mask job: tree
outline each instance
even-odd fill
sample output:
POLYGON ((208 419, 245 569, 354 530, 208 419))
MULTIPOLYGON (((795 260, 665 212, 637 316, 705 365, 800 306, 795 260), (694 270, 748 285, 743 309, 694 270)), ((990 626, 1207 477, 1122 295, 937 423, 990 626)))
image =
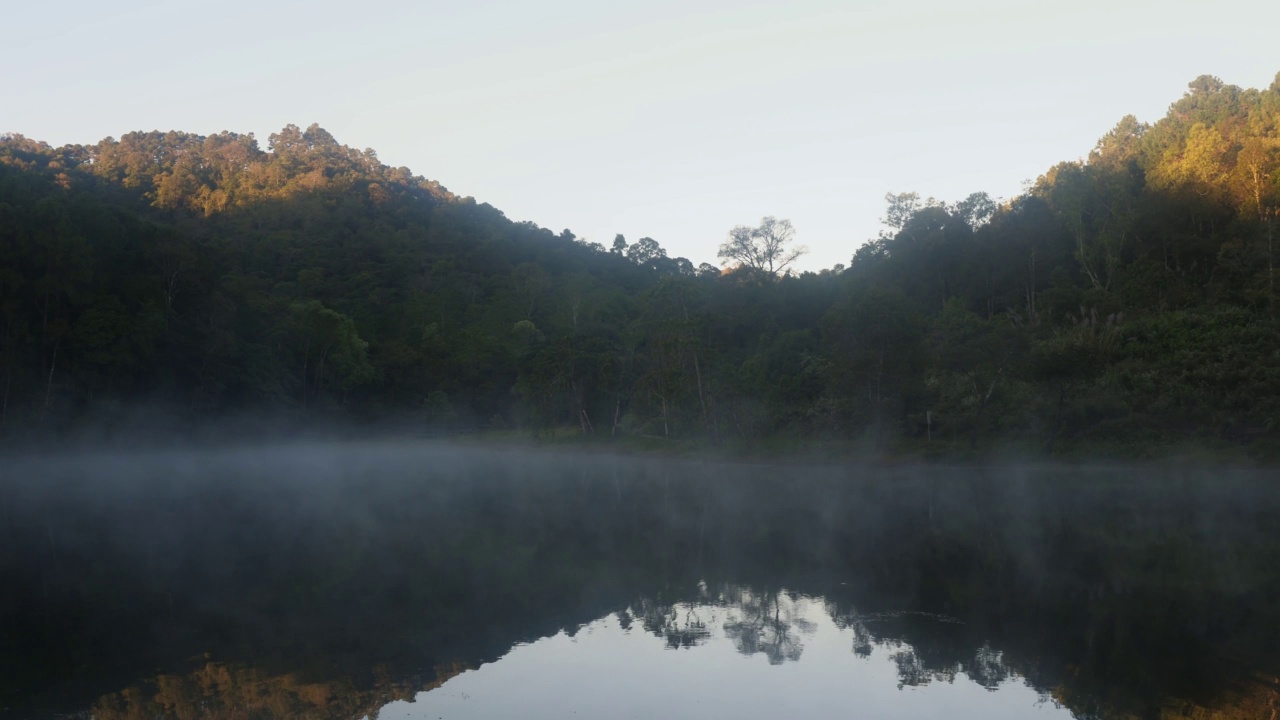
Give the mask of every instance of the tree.
POLYGON ((919 383, 925 354, 924 347, 925 333, 922 324, 912 311, 910 302, 898 292, 872 288, 852 296, 832 306, 822 320, 822 332, 829 357, 834 361, 829 368, 828 386, 835 395, 849 403, 855 422, 871 427, 880 442, 888 436, 896 418, 886 416, 895 409, 904 409, 908 397, 919 383))
MULTIPOLYGON (((634 244, 626 248, 625 251, 627 258, 638 264, 644 264, 654 259, 668 257, 666 252, 654 239, 647 237, 643 237, 634 244)), ((618 247, 618 242, 616 238, 614 248, 618 247)))
POLYGON ((343 390, 372 381, 375 373, 367 358, 368 343, 359 337, 353 321, 344 315, 326 307, 317 300, 295 303, 289 307, 290 318, 296 342, 302 344, 300 380, 301 388, 301 403, 305 408, 310 397, 324 390, 330 378, 343 390))
POLYGON ((971 451, 976 447, 979 435, 985 428, 984 420, 1011 368, 1019 365, 1026 337, 1003 316, 992 319, 984 319, 965 309, 958 303, 950 302, 934 320, 933 336, 939 371, 933 383, 941 388, 942 401, 949 403, 957 414, 971 413, 969 447, 971 451))
POLYGON ((1146 123, 1141 123, 1132 115, 1126 115, 1116 126, 1099 140, 1094 149, 1090 152, 1088 162, 1092 165, 1102 165, 1115 169, 1132 161, 1139 154, 1142 139, 1150 128, 1146 123))
MULTIPOLYGON (((917 211, 925 207, 918 192, 904 192, 902 193, 886 193, 885 200, 887 204, 886 215, 880 222, 895 231, 902 230, 917 211)), ((931 198, 929 204, 934 203, 931 198)))
POLYGON ((1238 153, 1236 166, 1237 184, 1243 196, 1242 207, 1252 207, 1265 234, 1266 254, 1267 258, 1266 295, 1268 307, 1274 311, 1275 298, 1274 279, 1274 227, 1280 193, 1275 180, 1280 164, 1280 139, 1252 137, 1248 139, 1238 153))
POLYGON ((1075 241, 1077 262, 1094 287, 1100 290, 1109 291, 1119 269, 1134 221, 1134 194, 1121 177, 1102 166, 1084 165, 1077 162, 1064 162, 1054 167, 1039 180, 1035 192, 1057 212, 1075 241))
POLYGON ((986 192, 975 192, 956 204, 954 210, 954 214, 960 217, 971 228, 976 230, 990 222, 997 209, 997 205, 986 192))
POLYGON ((725 267, 734 263, 759 273, 774 276, 782 274, 800 257, 808 251, 804 246, 787 247, 794 239, 795 229, 788 219, 779 220, 772 216, 765 216, 757 227, 737 226, 731 230, 727 241, 720 246, 718 256, 725 267))

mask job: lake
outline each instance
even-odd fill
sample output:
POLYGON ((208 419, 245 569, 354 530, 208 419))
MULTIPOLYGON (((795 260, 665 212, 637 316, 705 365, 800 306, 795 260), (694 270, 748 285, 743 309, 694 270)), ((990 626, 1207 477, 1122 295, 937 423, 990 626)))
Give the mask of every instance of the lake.
POLYGON ((1268 472, 1245 470, 1019 467, 985 469, 734 464, 540 452, 405 442, 365 442, 7 457, 0 472, 0 716, 114 718, 681 718, 790 716, 808 718, 1276 718, 1280 712, 1280 486, 1268 472))

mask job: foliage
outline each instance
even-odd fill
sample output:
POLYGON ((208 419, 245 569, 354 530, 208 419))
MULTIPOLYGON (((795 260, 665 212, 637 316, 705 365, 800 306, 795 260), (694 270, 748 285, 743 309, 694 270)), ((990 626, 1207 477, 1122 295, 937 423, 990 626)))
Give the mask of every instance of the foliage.
POLYGON ((727 265, 732 263, 758 274, 776 275, 784 272, 807 251, 802 247, 787 247, 794 239, 795 229, 789 220, 766 216, 757 227, 737 226, 731 230, 727 240, 720 246, 718 256, 727 265))
POLYGON ((320 127, 285 127, 262 150, 253 135, 149 132, 59 149, 11 134, 0 145, 0 436, 67 432, 137 403, 167 407, 190 422, 247 411, 460 429, 493 426, 616 437, 630 433, 707 444, 795 436, 960 453, 1016 441, 1060 453, 1095 442, 1245 444, 1267 453, 1280 446, 1274 402, 1277 334, 1276 245, 1280 215, 1280 88, 1244 90, 1204 76, 1153 125, 1124 117, 1082 161, 1057 164, 1016 198, 998 202, 981 192, 951 204, 909 192, 888 194, 884 233, 855 251, 850 267, 796 274, 792 223, 772 217, 733 229, 718 253, 730 270, 670 257, 654 238, 601 244, 508 219, 498 210, 340 143, 320 127))

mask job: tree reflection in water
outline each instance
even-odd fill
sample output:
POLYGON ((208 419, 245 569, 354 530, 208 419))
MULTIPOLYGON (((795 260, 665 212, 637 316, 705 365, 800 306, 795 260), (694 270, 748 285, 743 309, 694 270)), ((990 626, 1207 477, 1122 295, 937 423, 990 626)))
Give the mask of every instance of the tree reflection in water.
POLYGON ((804 648, 799 634, 812 634, 814 623, 797 616, 796 597, 775 591, 757 593, 745 588, 733 587, 725 595, 725 601, 730 609, 730 620, 724 624, 724 633, 733 641, 739 652, 745 655, 764 654, 772 665, 799 660, 804 648))
MULTIPOLYGON (((991 689, 1021 677, 1081 718, 1267 718, 1277 703, 1280 639, 1280 486, 1263 473, 1054 469, 993 471, 726 466, 383 444, 10 461, 0 477, 0 713, 23 717, 83 712, 101 698, 135 687, 147 703, 162 694, 148 677, 187 678, 206 671, 203 658, 278 686, 314 699, 320 685, 360 709, 435 681, 434 667, 491 663, 514 647, 610 615, 693 654, 718 637, 775 665, 801 660, 815 642, 802 608, 819 602, 859 657, 892 650, 903 687, 964 675, 991 689)), ((224 685, 166 680, 164 686, 217 694, 224 685)), ((142 716, 177 716, 168 704, 142 704, 142 716)))
POLYGON ((707 610, 687 603, 676 603, 667 605, 645 599, 620 614, 628 618, 623 627, 628 627, 637 618, 645 631, 664 639, 668 648, 691 648, 705 643, 711 637, 711 631, 701 615, 707 610))

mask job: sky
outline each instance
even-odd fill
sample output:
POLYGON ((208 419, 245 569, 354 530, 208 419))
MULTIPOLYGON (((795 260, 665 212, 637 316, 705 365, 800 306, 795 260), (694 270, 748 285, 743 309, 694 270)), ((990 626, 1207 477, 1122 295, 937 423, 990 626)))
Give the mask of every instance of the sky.
POLYGON ((1008 199, 1058 161, 1081 158, 1126 113, 1153 122, 1203 73, 1243 87, 1268 88, 1280 71, 1280 3, 1257 0, 1202 2, 931 0, 884 2, 646 0, 632 3, 567 0, 438 3, 431 0, 184 2, 13 0, 0 10, 6 29, 0 48, 0 129, 57 144, 90 142, 140 129, 253 132, 266 149, 269 135, 286 125, 318 123, 346 145, 377 150, 379 158, 499 208, 508 216, 609 245, 615 234, 656 239, 672 255, 711 263, 730 229, 770 215, 791 220, 809 253, 797 266, 811 271, 847 262, 857 247, 880 232, 885 193, 910 191, 952 202, 978 190, 1008 199))

